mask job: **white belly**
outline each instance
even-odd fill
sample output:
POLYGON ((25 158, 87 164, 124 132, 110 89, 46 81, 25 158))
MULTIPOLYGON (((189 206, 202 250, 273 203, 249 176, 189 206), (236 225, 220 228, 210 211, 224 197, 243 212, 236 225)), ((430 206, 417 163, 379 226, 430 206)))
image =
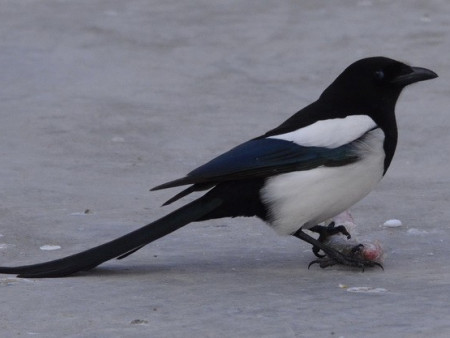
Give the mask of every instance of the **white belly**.
POLYGON ((292 172, 268 178, 265 186, 261 191, 261 198, 269 207, 271 225, 278 233, 287 235, 296 232, 300 227, 308 228, 326 220, 346 210, 369 193, 383 176, 385 155, 383 149, 384 134, 379 128, 368 134, 358 150, 361 159, 355 163, 339 167, 319 167, 311 170, 292 172))

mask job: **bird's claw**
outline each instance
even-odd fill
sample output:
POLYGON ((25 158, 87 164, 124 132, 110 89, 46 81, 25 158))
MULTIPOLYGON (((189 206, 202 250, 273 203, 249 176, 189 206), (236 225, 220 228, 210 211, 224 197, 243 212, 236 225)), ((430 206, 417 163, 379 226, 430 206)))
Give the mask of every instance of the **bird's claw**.
POLYGON ((338 251, 332 250, 328 251, 326 255, 309 263, 308 270, 312 265, 317 264, 322 268, 324 268, 335 265, 342 265, 352 267, 360 268, 364 272, 365 268, 372 267, 379 267, 384 270, 383 266, 378 262, 370 260, 364 259, 360 256, 361 251, 364 246, 360 244, 352 248, 349 254, 346 255, 338 251))

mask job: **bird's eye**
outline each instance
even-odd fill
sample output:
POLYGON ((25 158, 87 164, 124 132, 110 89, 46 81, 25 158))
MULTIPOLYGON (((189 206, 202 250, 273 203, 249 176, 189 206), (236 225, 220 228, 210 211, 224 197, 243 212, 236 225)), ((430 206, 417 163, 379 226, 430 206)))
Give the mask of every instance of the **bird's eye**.
POLYGON ((385 75, 383 71, 381 70, 379 70, 375 72, 374 75, 375 79, 378 81, 382 81, 384 79, 385 75))

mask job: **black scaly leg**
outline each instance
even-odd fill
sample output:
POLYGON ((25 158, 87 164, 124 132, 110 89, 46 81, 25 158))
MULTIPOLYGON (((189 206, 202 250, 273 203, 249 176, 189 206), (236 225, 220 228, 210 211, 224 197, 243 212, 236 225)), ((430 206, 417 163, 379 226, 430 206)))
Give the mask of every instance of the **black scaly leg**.
MULTIPOLYGON (((346 236, 348 240, 349 239, 351 238, 351 235, 343 225, 335 226, 335 222, 333 221, 327 226, 323 226, 317 225, 310 228, 309 230, 318 233, 319 235, 318 241, 323 243, 328 237, 334 235, 338 234, 342 234, 346 236)), ((319 253, 320 249, 317 246, 313 245, 312 250, 315 256, 319 258, 323 258, 326 256, 319 253)))

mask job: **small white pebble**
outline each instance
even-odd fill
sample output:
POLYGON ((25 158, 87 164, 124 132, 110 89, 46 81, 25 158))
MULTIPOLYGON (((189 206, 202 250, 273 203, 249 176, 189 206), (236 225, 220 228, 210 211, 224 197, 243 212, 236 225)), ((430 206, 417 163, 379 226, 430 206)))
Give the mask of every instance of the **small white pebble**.
POLYGON ((116 142, 121 143, 125 142, 125 139, 123 137, 115 136, 117 137, 113 137, 111 140, 112 142, 116 142))
POLYGON ((407 230, 407 234, 412 235, 424 235, 428 234, 428 232, 424 230, 416 229, 418 228, 411 228, 407 230))
POLYGON ((387 292, 387 290, 383 288, 379 288, 369 287, 364 286, 362 287, 351 287, 346 289, 346 291, 356 293, 368 293, 372 294, 383 293, 387 292))
POLYGON ((391 219, 384 222, 383 227, 390 227, 388 228, 401 227, 403 225, 401 221, 397 219, 391 219))
POLYGON ((16 245, 4 243, 0 243, 0 249, 7 249, 11 247, 13 247, 16 245))
POLYGON ((22 282, 31 283, 35 281, 29 279, 23 278, 12 277, 8 277, 6 278, 0 278, 0 286, 9 286, 22 282))
POLYGON ((87 215, 91 213, 91 210, 89 209, 84 210, 86 211, 80 212, 74 212, 69 215, 71 216, 83 216, 87 215))
POLYGON ((40 247, 41 250, 48 251, 61 249, 61 246, 57 245, 44 245, 40 247))
POLYGON ((420 16, 420 21, 426 23, 431 22, 431 18, 427 15, 426 14, 424 15, 421 17, 420 16))

